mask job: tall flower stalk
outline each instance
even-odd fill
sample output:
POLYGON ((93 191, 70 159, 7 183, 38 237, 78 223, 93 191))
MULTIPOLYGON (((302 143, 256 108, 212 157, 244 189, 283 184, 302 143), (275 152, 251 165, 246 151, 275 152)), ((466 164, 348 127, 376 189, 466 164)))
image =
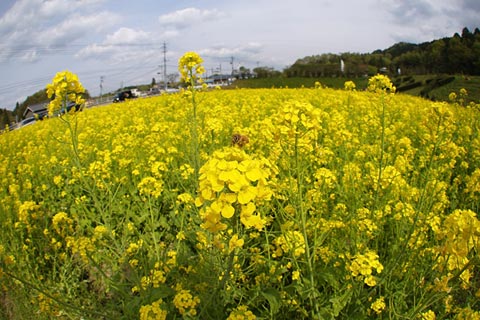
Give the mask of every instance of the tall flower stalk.
POLYGON ((179 60, 178 65, 178 69, 181 75, 181 79, 187 86, 187 94, 191 99, 191 106, 192 104, 190 129, 192 145, 192 157, 195 176, 195 181, 198 181, 198 175, 200 167, 198 127, 196 92, 195 85, 203 83, 201 75, 205 73, 204 67, 202 66, 203 60, 196 52, 186 52, 179 60))
MULTIPOLYGON (((51 100, 48 106, 49 117, 63 112, 67 113, 67 106, 72 103, 75 105, 84 106, 85 100, 82 95, 86 91, 79 80, 77 75, 67 70, 56 73, 51 83, 46 85, 46 89, 47 97, 51 100)), ((73 123, 62 117, 61 120, 67 125, 70 135, 75 160, 77 165, 80 166, 78 148, 77 126, 77 122, 73 123)))

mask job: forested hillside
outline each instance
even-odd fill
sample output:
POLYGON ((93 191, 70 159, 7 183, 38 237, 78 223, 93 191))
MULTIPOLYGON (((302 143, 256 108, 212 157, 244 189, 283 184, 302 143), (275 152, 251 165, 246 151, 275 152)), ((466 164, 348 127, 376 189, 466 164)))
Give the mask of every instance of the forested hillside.
POLYGON ((463 28, 461 35, 456 32, 453 36, 418 44, 400 42, 385 50, 377 50, 371 53, 348 53, 334 54, 330 53, 310 56, 299 59, 291 66, 284 70, 285 75, 289 77, 310 77, 339 76, 343 75, 355 77, 367 74, 372 75, 378 72, 393 74, 451 74, 480 75, 480 30, 476 27, 473 33, 467 28, 463 28))

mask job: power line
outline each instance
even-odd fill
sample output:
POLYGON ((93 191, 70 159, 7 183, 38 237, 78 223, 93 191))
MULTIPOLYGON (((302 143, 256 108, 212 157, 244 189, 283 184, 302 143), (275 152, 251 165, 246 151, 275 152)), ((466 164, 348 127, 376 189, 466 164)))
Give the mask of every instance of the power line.
POLYGON ((165 41, 163 44, 163 63, 164 65, 163 70, 164 86, 165 92, 167 89, 167 78, 166 59, 166 55, 167 49, 165 41))
MULTIPOLYGON (((85 44, 52 45, 47 45, 25 44, 15 45, 10 48, 4 48, 9 45, 6 43, 0 43, 0 48, 2 48, 0 52, 0 58, 8 58, 28 53, 33 52, 40 54, 68 54, 77 53, 80 48, 88 48, 89 45, 85 44)), ((115 48, 139 48, 160 49, 164 46, 154 43, 137 43, 135 44, 93 44, 97 47, 108 48, 112 47, 115 48)))

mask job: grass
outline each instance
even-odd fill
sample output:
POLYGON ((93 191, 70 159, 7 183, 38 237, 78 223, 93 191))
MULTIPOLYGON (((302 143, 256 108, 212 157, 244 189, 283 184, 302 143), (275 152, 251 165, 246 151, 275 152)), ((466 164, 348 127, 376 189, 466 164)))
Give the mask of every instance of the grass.
MULTIPOLYGON (((409 83, 419 82, 419 86, 400 92, 414 96, 422 96, 422 91, 427 91, 427 98, 436 101, 449 101, 448 95, 452 92, 458 93, 461 88, 467 89, 468 95, 465 103, 473 102, 477 103, 480 102, 480 76, 469 76, 457 75, 453 81, 449 83, 436 88, 430 89, 428 83, 437 78, 445 78, 449 76, 437 75, 415 75, 411 76, 403 76, 392 79, 397 88, 409 83)), ((324 86, 335 89, 343 89, 345 81, 354 81, 358 90, 364 90, 367 85, 368 79, 363 77, 361 78, 337 78, 324 77, 318 78, 308 78, 294 77, 290 78, 284 77, 275 77, 271 78, 251 79, 237 80, 230 88, 311 88, 315 87, 315 82, 319 82, 324 86)))
POLYGON ((354 81, 358 88, 362 90, 366 88, 368 80, 367 78, 332 78, 328 77, 314 78, 293 77, 289 78, 285 77, 276 77, 272 78, 246 79, 236 81, 231 87, 234 88, 303 88, 315 88, 315 82, 320 82, 324 86, 335 89, 343 89, 345 81, 354 81))

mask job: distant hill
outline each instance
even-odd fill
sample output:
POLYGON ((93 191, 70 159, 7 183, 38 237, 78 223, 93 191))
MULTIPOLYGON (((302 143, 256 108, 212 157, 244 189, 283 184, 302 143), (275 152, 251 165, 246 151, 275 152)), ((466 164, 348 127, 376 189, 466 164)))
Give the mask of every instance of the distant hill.
POLYGON ((284 74, 288 77, 313 77, 336 76, 350 76, 357 77, 363 75, 372 75, 381 72, 393 75, 400 74, 404 75, 447 74, 480 75, 480 30, 476 27, 473 33, 465 27, 460 34, 456 33, 452 36, 418 44, 401 42, 383 50, 377 50, 371 53, 348 53, 334 54, 330 53, 310 56, 299 59, 291 66, 284 70, 284 74))

